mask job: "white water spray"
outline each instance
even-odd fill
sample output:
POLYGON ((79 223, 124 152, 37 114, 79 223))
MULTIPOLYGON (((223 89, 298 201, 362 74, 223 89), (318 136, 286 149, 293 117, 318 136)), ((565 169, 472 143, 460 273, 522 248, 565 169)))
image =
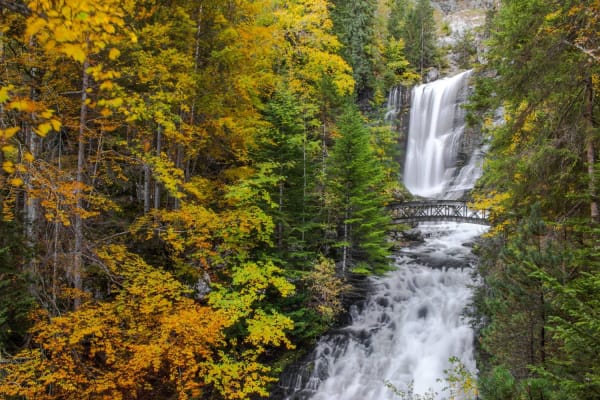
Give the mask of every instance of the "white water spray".
POLYGON ((450 396, 445 390, 444 371, 451 368, 450 357, 457 357, 471 371, 475 370, 473 339, 473 331, 465 314, 465 307, 469 304, 472 294, 471 286, 477 283, 472 265, 473 260, 467 243, 482 234, 487 228, 479 225, 448 223, 441 225, 421 225, 420 230, 428 237, 423 244, 400 253, 396 260, 397 269, 384 277, 373 279, 375 289, 363 309, 355 313, 351 325, 325 337, 319 342, 308 374, 299 374, 288 384, 296 386, 296 391, 286 399, 336 400, 401 400, 385 383, 390 383, 399 390, 407 392, 411 385, 416 395, 435 393, 434 399, 445 399, 450 396))
MULTIPOLYGON (((479 225, 447 223, 443 224, 421 224, 418 228, 426 239, 422 244, 402 251, 396 255, 396 270, 383 277, 372 279, 374 289, 362 310, 353 312, 351 325, 321 338, 309 361, 293 373, 281 378, 280 385, 285 398, 291 400, 401 400, 386 383, 406 393, 412 389, 414 394, 438 400, 447 399, 450 394, 444 391, 444 371, 451 368, 450 357, 457 357, 469 371, 475 371, 473 329, 464 313, 471 300, 473 285, 477 284, 474 260, 468 244, 488 229, 479 225)), ((457 103, 462 99, 470 72, 466 71, 458 76, 413 88, 409 138, 404 176, 406 185, 413 193, 421 196, 456 198, 472 187, 480 174, 481 151, 477 150, 460 171, 455 166, 457 146, 464 129, 464 115, 457 103)), ((399 90, 390 93, 387 118, 395 118, 401 109, 399 90)))
POLYGON ((411 193, 424 197, 440 197, 450 182, 455 172, 456 157, 459 141, 465 128, 464 113, 458 104, 463 100, 471 71, 467 71, 452 77, 439 80, 413 88, 406 161, 404 169, 404 183, 411 193))

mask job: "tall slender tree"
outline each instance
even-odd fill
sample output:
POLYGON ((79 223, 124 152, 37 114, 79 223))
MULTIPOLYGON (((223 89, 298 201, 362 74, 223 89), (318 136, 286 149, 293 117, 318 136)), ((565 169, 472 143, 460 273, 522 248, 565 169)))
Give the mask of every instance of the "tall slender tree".
POLYGON ((383 207, 385 202, 384 192, 385 186, 382 166, 375 154, 370 139, 370 133, 357 109, 350 106, 338 120, 339 135, 332 149, 329 174, 331 190, 329 204, 337 232, 337 239, 335 245, 339 250, 340 267, 343 272, 381 272, 387 270, 389 262, 386 258, 389 253, 386 243, 385 234, 390 219, 383 207))
POLYGON ((334 24, 334 30, 343 45, 341 53, 346 61, 352 66, 354 79, 356 83, 355 90, 358 102, 364 108, 369 106, 369 101, 373 100, 376 84, 375 79, 377 52, 375 33, 375 22, 377 6, 377 1, 371 0, 350 1, 346 0, 333 0, 331 13, 334 24))

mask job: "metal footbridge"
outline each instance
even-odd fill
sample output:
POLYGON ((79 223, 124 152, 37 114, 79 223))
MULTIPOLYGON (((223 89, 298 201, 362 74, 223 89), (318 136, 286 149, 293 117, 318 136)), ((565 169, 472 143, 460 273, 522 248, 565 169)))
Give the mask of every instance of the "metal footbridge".
POLYGON ((488 210, 475 210, 468 207, 468 203, 464 201, 454 200, 429 200, 425 201, 415 201, 399 203, 391 203, 387 208, 391 213, 393 222, 397 224, 405 223, 432 222, 438 222, 447 221, 471 223, 485 225, 489 225, 488 214, 488 210))

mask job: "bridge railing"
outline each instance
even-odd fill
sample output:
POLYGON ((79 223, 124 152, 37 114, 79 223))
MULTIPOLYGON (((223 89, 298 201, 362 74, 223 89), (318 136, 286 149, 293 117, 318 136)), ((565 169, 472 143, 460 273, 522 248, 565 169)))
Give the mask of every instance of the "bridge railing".
POLYGON ((432 200, 428 201, 416 201, 390 204, 387 208, 391 213, 394 223, 407 223, 429 221, 450 221, 475 223, 489 225, 488 219, 489 215, 488 210, 478 210, 469 208, 467 202, 456 200, 432 200))

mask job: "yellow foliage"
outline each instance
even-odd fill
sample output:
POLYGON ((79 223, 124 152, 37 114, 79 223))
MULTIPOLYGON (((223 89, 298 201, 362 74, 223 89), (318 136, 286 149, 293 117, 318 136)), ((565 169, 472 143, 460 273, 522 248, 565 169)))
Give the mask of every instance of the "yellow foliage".
POLYGON ((13 101, 12 101, 8 104, 8 108, 28 113, 32 112, 36 110, 36 106, 35 102, 29 99, 25 98, 20 98, 22 99, 17 99, 13 101))
POLYGON ((492 190, 486 193, 473 193, 473 202, 468 206, 478 210, 487 210, 489 219, 493 224, 493 228, 484 235, 488 236, 493 236, 506 230, 511 224, 507 218, 497 223, 498 218, 506 218, 509 213, 512 196, 510 192, 499 192, 495 190, 492 190))
POLYGON ((336 53, 341 46, 337 38, 331 33, 332 23, 329 17, 328 2, 323 0, 314 1, 300 0, 286 2, 285 7, 277 7, 274 13, 281 43, 277 46, 281 52, 281 56, 291 68, 291 77, 290 88, 303 98, 310 98, 316 96, 316 91, 323 77, 329 77, 340 95, 351 93, 354 86, 351 67, 336 53))
POLYGON ((501 193, 493 190, 483 195, 475 193, 473 202, 469 204, 469 206, 479 210, 489 210, 494 215, 501 215, 505 213, 507 209, 506 206, 506 201, 511 198, 510 193, 506 192, 501 193))
POLYGON ((42 137, 44 137, 53 129, 52 124, 48 122, 43 122, 45 123, 40 124, 34 129, 37 134, 42 137))
POLYGON ((344 309, 341 300, 341 296, 350 288, 336 274, 335 265, 334 261, 323 257, 314 265, 312 270, 306 278, 312 299, 311 304, 325 319, 333 321, 338 314, 344 309))
POLYGON ((118 48, 112 47, 108 53, 108 58, 110 58, 112 60, 116 60, 119 56, 121 53, 118 48))
POLYGON ((0 87, 0 104, 2 104, 6 102, 10 97, 10 93, 14 88, 14 86, 12 85, 6 85, 8 86, 4 86, 0 87))
POLYGON ((138 257, 127 253, 124 247, 111 246, 101 250, 97 255, 112 274, 112 280, 119 283, 114 300, 98 303, 87 303, 78 310, 53 319, 41 318, 32 331, 39 350, 26 350, 17 355, 17 360, 25 360, 8 365, 5 371, 8 375, 0 383, 0 394, 5 396, 18 395, 36 399, 131 398, 159 393, 184 399, 199 395, 206 383, 202 380, 215 360, 215 349, 223 344, 223 330, 227 322, 221 311, 199 305, 185 295, 188 290, 167 273, 150 267, 138 257), (47 390, 52 385, 53 391, 47 390))
POLYGON ((19 127, 12 127, 2 130, 0 130, 0 142, 8 140, 14 136, 20 129, 19 127))
POLYGON ((9 161, 4 161, 2 165, 3 170, 8 173, 11 174, 15 172, 15 167, 13 162, 9 161))
POLYGON ((287 337, 285 336, 285 332, 293 329, 293 320, 280 314, 266 314, 263 310, 258 310, 253 317, 248 320, 248 335, 245 339, 245 341, 259 348, 263 348, 270 345, 275 346, 285 345, 289 349, 294 347, 287 337))
POLYGON ((13 186, 18 187, 22 186, 24 182, 23 181, 20 177, 15 177, 10 180, 10 184, 13 186))

